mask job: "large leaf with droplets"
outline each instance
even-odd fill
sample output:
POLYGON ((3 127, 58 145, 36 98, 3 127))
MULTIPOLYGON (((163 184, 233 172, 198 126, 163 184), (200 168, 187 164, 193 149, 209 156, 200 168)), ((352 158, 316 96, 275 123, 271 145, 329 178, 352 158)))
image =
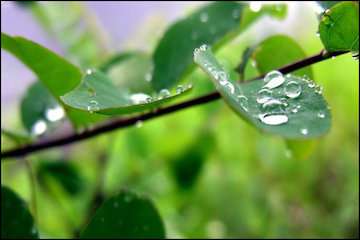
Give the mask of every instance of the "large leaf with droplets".
MULTIPOLYGON (((74 88, 78 84, 80 83, 82 76, 81 70, 60 56, 36 43, 22 37, 12 37, 1 32, 1 47, 15 56, 35 73, 39 79, 49 91, 58 101, 60 104, 59 97, 74 88)), ((72 109, 65 108, 66 113, 75 126, 80 126, 103 119, 103 117, 93 114, 93 115, 72 109)))
POLYGON ((187 17, 178 21, 169 27, 158 44, 153 55, 154 67, 152 85, 157 90, 174 86, 182 77, 192 70, 193 65, 192 58, 192 53, 194 48, 202 44, 207 44, 212 45, 217 48, 235 36, 264 14, 268 14, 280 18, 284 17, 286 11, 283 5, 268 5, 255 12, 250 10, 246 4, 234 2, 215 2, 202 7, 187 17))
POLYGON ((58 104, 53 96, 49 92, 41 82, 36 82, 31 85, 23 98, 21 102, 20 109, 21 119, 23 124, 27 131, 31 134, 39 135, 40 133, 36 133, 36 130, 42 131, 41 134, 46 132, 45 131, 56 126, 59 120, 63 119, 64 112, 62 108, 58 104))
POLYGON ((81 234, 81 238, 147 238, 165 238, 165 229, 161 218, 153 203, 146 197, 134 193, 129 191, 122 191, 121 193, 105 201, 103 205, 97 210, 94 216, 81 234))
POLYGON ((68 106, 76 109, 93 113, 98 113, 106 115, 128 114, 131 113, 145 111, 157 108, 189 91, 191 86, 179 89, 174 93, 171 93, 168 89, 164 92, 156 93, 151 96, 148 94, 143 92, 139 93, 132 93, 124 89, 122 90, 118 89, 106 75, 99 71, 93 70, 92 72, 86 75, 81 84, 60 98, 68 106))
POLYGON ((229 79, 229 75, 217 61, 208 47, 203 46, 199 49, 195 50, 194 57, 196 63, 211 77, 212 81, 222 96, 225 101, 237 114, 262 131, 280 135, 286 138, 296 139, 297 138, 311 138, 320 136, 326 133, 330 129, 331 117, 327 105, 321 93, 320 88, 311 81, 292 75, 283 76, 278 71, 276 76, 266 83, 262 80, 252 81, 241 84, 234 82, 229 79), (265 88, 270 89, 271 95, 266 96, 268 99, 264 101, 264 95, 259 95, 258 92, 265 88), (285 82, 279 85, 279 80, 283 81, 285 77, 285 82))
POLYGON ((320 24, 319 25, 319 32, 321 40, 327 51, 333 52, 334 51, 349 51, 358 52, 359 48, 359 7, 358 3, 354 2, 342 2, 333 6, 329 9, 322 15, 320 24))
POLYGON ((37 229, 35 225, 34 220, 30 213, 26 204, 19 196, 10 189, 6 187, 2 186, 1 189, 1 239, 11 239, 15 238, 19 239, 37 239, 39 238, 37 229))
MULTIPOLYGON (((253 51, 252 58, 255 63, 256 67, 262 75, 268 72, 279 68, 302 59, 306 58, 306 54, 299 44, 293 39, 285 35, 275 35, 266 39, 257 45, 253 51)), ((302 76, 306 74, 309 78, 313 78, 311 67, 305 67, 293 72, 294 75, 302 76)))

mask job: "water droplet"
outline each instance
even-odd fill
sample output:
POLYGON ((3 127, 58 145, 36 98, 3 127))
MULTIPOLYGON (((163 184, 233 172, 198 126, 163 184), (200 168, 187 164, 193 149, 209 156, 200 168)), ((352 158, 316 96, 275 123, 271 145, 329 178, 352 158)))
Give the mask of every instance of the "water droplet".
POLYGON ((235 88, 233 84, 229 82, 226 82, 224 85, 224 87, 228 89, 232 95, 233 94, 235 93, 235 88))
POLYGON ((260 2, 252 1, 249 6, 251 10, 255 12, 259 12, 261 10, 262 6, 262 4, 260 2))
POLYGON ((323 90, 323 87, 318 85, 317 85, 315 89, 315 93, 320 94, 322 94, 323 90))
POLYGON ((64 111, 62 107, 58 105, 54 108, 51 108, 47 109, 45 115, 47 120, 51 122, 55 122, 61 120, 64 116, 65 115, 64 111))
POLYGON ((301 130, 301 134, 306 135, 308 134, 308 129, 304 128, 302 129, 301 130))
POLYGON ((327 26, 331 27, 335 24, 334 23, 330 17, 326 15, 324 15, 322 19, 322 22, 327 26))
POLYGON ((331 12, 331 10, 330 9, 326 9, 324 13, 325 15, 329 15, 331 12))
POLYGON ((183 92, 184 91, 184 87, 182 85, 178 85, 176 89, 176 93, 179 94, 183 92))
POLYGON ((144 79, 145 77, 145 81, 150 82, 152 79, 152 74, 153 73, 149 72, 147 74, 146 72, 144 79))
POLYGON ((277 99, 271 99, 267 101, 261 106, 264 113, 271 114, 269 113, 273 114, 284 113, 285 111, 284 106, 285 106, 284 102, 281 101, 277 99))
POLYGON ((220 84, 222 85, 226 85, 228 83, 228 79, 227 75, 224 71, 220 71, 218 72, 214 75, 216 79, 218 79, 220 84))
POLYGON ((308 84, 309 89, 310 88, 313 88, 317 85, 312 81, 311 80, 308 84))
POLYGON ((265 76, 264 81, 266 83, 268 83, 263 87, 266 88, 272 89, 280 86, 284 83, 285 79, 282 74, 281 72, 277 71, 271 71, 265 76))
POLYGON ((294 107, 296 108, 291 109, 292 114, 293 113, 297 113, 298 112, 298 108, 294 107))
POLYGON ((291 81, 287 83, 285 87, 285 95, 290 98, 298 98, 296 97, 300 96, 302 90, 300 85, 295 81, 291 81))
POLYGON ((168 89, 162 89, 161 91, 160 89, 159 95, 159 99, 161 99, 166 98, 170 96, 170 93, 168 89))
POLYGON ((257 97, 256 101, 261 104, 267 102, 265 101, 269 101, 272 97, 272 91, 268 89, 261 89, 259 92, 258 90, 257 97))
POLYGON ((200 16, 200 20, 202 23, 206 23, 207 22, 209 17, 207 13, 201 13, 200 16))
POLYGON ((352 51, 351 54, 352 54, 352 58, 355 60, 358 60, 359 58, 359 52, 357 49, 356 51, 352 51))
POLYGON ((41 135, 45 133, 47 129, 47 125, 45 121, 43 120, 38 120, 32 127, 31 133, 33 133, 31 134, 37 136, 41 135))
POLYGON ((287 122, 288 122, 288 117, 284 114, 259 114, 259 119, 264 123, 268 125, 278 125, 283 124, 287 122))
POLYGON ((89 75, 93 73, 93 70, 91 69, 87 69, 86 71, 86 75, 87 74, 89 75))
POLYGON ((248 98, 246 96, 242 95, 238 95, 237 98, 238 102, 239 102, 241 107, 247 112, 248 110, 248 98))
POLYGON ((149 95, 142 93, 136 93, 131 95, 130 96, 130 100, 131 100, 133 104, 142 104, 147 103, 152 101, 152 99, 149 95))
POLYGON ((138 121, 137 120, 135 124, 136 128, 141 128, 143 125, 143 121, 139 120, 138 121))
POLYGON ((200 46, 200 51, 205 51, 209 49, 209 46, 205 44, 204 44, 200 46))
POLYGON ((257 62, 253 60, 251 60, 251 65, 252 67, 257 68, 257 62))
POLYGON ((98 105, 98 102, 95 100, 91 100, 89 103, 88 107, 87 105, 87 110, 91 113, 95 112, 93 111, 98 111, 100 109, 98 105))
POLYGON ((321 111, 316 115, 320 118, 325 118, 325 113, 321 111))
POLYGON ((232 12, 232 16, 234 19, 238 19, 240 16, 240 10, 238 9, 234 9, 232 12))
POLYGON ((319 37, 320 37, 320 33, 318 32, 316 32, 316 36, 319 37))

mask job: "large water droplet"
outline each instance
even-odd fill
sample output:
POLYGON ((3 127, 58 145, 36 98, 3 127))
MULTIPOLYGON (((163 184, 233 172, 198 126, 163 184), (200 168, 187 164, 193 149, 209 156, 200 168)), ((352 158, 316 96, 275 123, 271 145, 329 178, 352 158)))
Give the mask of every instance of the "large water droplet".
POLYGON ((98 111, 99 109, 98 102, 95 100, 91 100, 89 103, 88 107, 87 105, 87 110, 91 113, 95 112, 93 111, 98 111))
POLYGON ((311 80, 308 84, 309 89, 310 88, 313 88, 317 85, 312 81, 311 80))
POLYGON ((200 16, 200 21, 204 23, 206 23, 207 22, 209 17, 207 13, 201 13, 200 16))
POLYGON ((87 74, 89 75, 93 73, 93 70, 91 69, 87 69, 86 71, 86 75, 87 74))
POLYGON ((285 111, 285 106, 284 102, 281 101, 277 99, 269 99, 271 100, 267 101, 261 106, 264 113, 271 114, 280 113, 284 113, 285 111))
POLYGON ((281 72, 277 71, 271 71, 265 76, 264 81, 266 83, 268 83, 263 87, 266 88, 272 89, 280 86, 284 83, 285 79, 281 72))
POLYGON ((160 99, 169 97, 170 95, 170 93, 168 89, 162 89, 161 91, 160 89, 159 96, 160 99))
POLYGON ((146 103, 151 102, 152 98, 148 95, 143 93, 135 93, 130 96, 130 100, 131 100, 133 104, 142 104, 146 103))
POLYGON ((287 83, 285 87, 285 95, 290 98, 298 98, 296 97, 300 96, 302 89, 300 85, 295 81, 291 81, 287 83))
POLYGON ((237 98, 238 102, 239 102, 241 107, 247 112, 248 110, 248 98, 246 96, 242 95, 238 95, 237 98))
POLYGON ((63 108, 60 106, 55 106, 57 107, 47 109, 45 115, 48 121, 53 122, 55 122, 61 120, 64 116, 65 114, 63 108))
POLYGON ((284 114, 259 114, 259 119, 264 123, 268 125, 278 125, 283 124, 287 122, 288 122, 288 117, 284 114))
POLYGON ((32 127, 31 134, 32 132, 32 135, 38 136, 43 134, 45 133, 47 129, 47 125, 45 121, 43 120, 38 120, 32 127))
POLYGON ((183 92, 184 91, 184 87, 182 85, 178 85, 176 88, 176 93, 179 94, 183 92))
POLYGON ((257 98, 256 100, 257 102, 262 104, 263 103, 267 102, 268 101, 272 98, 272 91, 268 89, 262 89, 260 90, 259 90, 257 94, 257 98))

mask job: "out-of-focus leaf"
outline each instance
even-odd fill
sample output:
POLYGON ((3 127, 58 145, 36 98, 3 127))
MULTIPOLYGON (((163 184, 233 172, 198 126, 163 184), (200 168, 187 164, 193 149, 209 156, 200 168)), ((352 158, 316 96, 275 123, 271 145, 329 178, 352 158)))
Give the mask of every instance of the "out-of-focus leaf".
POLYGON ((122 191, 121 193, 105 201, 103 205, 97 210, 94 216, 81 234, 81 238, 158 238, 165 238, 165 231, 163 223, 159 214, 152 202, 147 198, 129 191, 122 191))
POLYGON ((50 178, 54 179, 57 183, 61 185, 64 190, 71 195, 75 195, 79 193, 83 190, 84 186, 84 180, 81 176, 79 171, 68 161, 53 161, 49 162, 41 162, 37 169, 37 178, 41 186, 46 190, 48 190, 47 180, 50 178))
POLYGON ((62 107, 58 104, 56 100, 43 85, 42 82, 36 82, 30 86, 26 94, 23 98, 21 102, 20 110, 22 123, 26 129, 30 134, 39 135, 36 131, 35 126, 43 123, 45 127, 41 133, 42 135, 47 130, 57 125, 58 121, 62 119, 64 115, 64 111, 62 107))
POLYGON ((208 131, 204 131, 197 137, 192 145, 186 150, 180 154, 172 161, 171 166, 171 170, 176 181, 177 185, 183 189, 189 189, 193 187, 202 170, 204 164, 214 146, 215 140, 212 134, 208 131))
POLYGON ((331 116, 326 103, 321 93, 320 87, 315 85, 312 81, 291 75, 285 77, 278 72, 277 76, 272 78, 267 82, 260 80, 248 82, 241 84, 234 82, 229 79, 229 75, 218 62, 213 55, 209 47, 203 46, 199 49, 195 49, 194 60, 211 78, 214 84, 227 104, 240 116, 262 131, 280 135, 286 138, 297 139, 318 137, 324 134, 329 130, 331 121, 331 116), (259 91, 267 88, 271 92, 271 96, 259 95, 259 91), (275 86, 278 82, 283 82, 283 84, 275 86), (294 98, 294 92, 297 94, 294 98))
POLYGON ((25 133, 16 132, 5 129, 1 129, 1 134, 6 137, 13 141, 14 142, 19 145, 31 142, 32 141, 32 137, 24 132, 25 133))
POLYGON ((187 73, 191 71, 193 66, 192 57, 192 53, 194 48, 202 44, 214 45, 214 49, 219 47, 234 37, 257 19, 264 14, 272 14, 276 13, 278 17, 284 15, 277 12, 268 10, 274 5, 269 6, 257 12, 251 13, 251 10, 248 10, 244 18, 242 14, 247 5, 242 3, 230 2, 215 2, 207 5, 199 9, 189 16, 181 20, 170 26, 160 41, 153 55, 154 64, 154 68, 152 84, 156 90, 173 86, 187 73), (241 21, 245 19, 244 23, 241 21))
POLYGON ((161 92, 153 96, 143 93, 131 93, 124 89, 122 91, 116 88, 109 78, 99 71, 94 70, 89 74, 87 74, 81 84, 73 90, 61 97, 62 101, 69 106, 76 109, 84 111, 98 113, 108 115, 125 114, 150 110, 158 107, 170 101, 183 94, 188 92, 191 88, 190 86, 182 89, 182 90, 172 94, 167 89, 167 92, 161 92))
POLYGON ((310 155, 315 149, 319 141, 318 139, 304 140, 288 140, 290 139, 286 140, 286 145, 291 154, 295 159, 302 160, 307 159, 310 155))
POLYGON ((27 239, 39 239, 38 231, 34 223, 33 217, 31 215, 27 207, 25 202, 16 194, 10 189, 6 187, 2 186, 1 189, 1 239, 11 239, 15 238, 20 239, 24 238, 27 239))
POLYGON ((100 29, 97 25, 96 16, 91 13, 81 2, 53 2, 51 3, 43 3, 34 5, 30 8, 34 16, 47 32, 57 40, 63 47, 66 51, 66 54, 80 65, 86 67, 93 66, 104 58, 107 54, 106 40, 103 36, 103 29, 100 29))
MULTIPOLYGON (((270 71, 302 59, 306 57, 306 54, 296 41, 289 37, 284 35, 275 35, 266 39, 257 45, 253 51, 252 58, 255 62, 256 67, 262 75, 270 71)), ((306 67, 293 72, 293 74, 300 76, 306 75, 313 80, 313 75, 311 67, 306 67)))
POLYGON ((322 16, 321 21, 319 25, 319 32, 321 40, 326 50, 330 52, 337 51, 350 51, 358 53, 359 47, 359 7, 358 3, 354 2, 342 2, 333 6, 325 12, 322 16))
POLYGON ((254 50, 255 49, 251 47, 247 47, 249 48, 246 48, 242 55, 242 59, 240 63, 236 68, 235 70, 239 73, 240 79, 240 81, 243 81, 245 78, 245 70, 248 63, 254 50))
POLYGON ((131 92, 151 92, 152 89, 150 81, 151 81, 152 60, 148 55, 142 52, 126 52, 114 56, 111 58, 100 67, 100 70, 107 74, 111 79, 115 86, 122 90, 127 89, 131 92))
MULTIPOLYGON (((1 32, 1 47, 14 55, 37 75, 39 79, 49 91, 58 101, 60 103, 59 97, 70 91, 80 83, 82 76, 82 74, 78 68, 60 56, 36 43, 21 37, 12 37, 1 32)), ((93 115, 72 109, 67 109, 65 106, 65 110, 72 123, 77 127, 98 121, 104 118, 93 113, 93 115)))

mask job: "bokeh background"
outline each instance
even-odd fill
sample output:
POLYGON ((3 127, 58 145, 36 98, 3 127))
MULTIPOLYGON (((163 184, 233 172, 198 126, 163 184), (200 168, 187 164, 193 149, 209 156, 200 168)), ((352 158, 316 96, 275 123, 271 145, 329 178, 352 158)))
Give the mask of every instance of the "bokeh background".
MULTIPOLYGON (((81 189, 75 194, 69 193, 51 179, 36 179, 37 219, 42 236, 59 237, 70 237, 82 222, 92 195, 100 183, 102 191, 107 197, 126 187, 148 195, 154 202, 164 220, 169 238, 188 237, 218 238, 223 237, 353 237, 358 235, 359 211, 359 133, 358 122, 359 70, 358 63, 347 54, 313 65, 315 81, 324 87, 324 95, 330 105, 333 118, 331 131, 322 138, 309 142, 296 143, 295 150, 279 137, 262 134, 239 118, 221 100, 185 110, 132 127, 59 149, 45 151, 28 157, 34 176, 44 162, 70 162, 80 177, 69 184, 81 189), (43 187, 45 180, 48 187, 43 187)), ((204 2, 94 2, 71 3, 83 10, 85 19, 78 31, 90 28, 101 45, 104 54, 138 49, 151 53, 169 24, 186 15, 204 2)), ((269 36, 280 33, 293 37, 309 56, 322 50, 321 40, 316 36, 318 22, 315 3, 309 2, 288 2, 288 16, 282 21, 264 17, 245 32, 221 49, 217 54, 230 66, 237 66, 245 47, 259 42, 269 36)), ((36 79, 33 73, 7 52, 1 50, 1 127, 10 130, 23 131, 19 110, 20 101, 27 89, 36 79)), ((62 55, 67 56, 68 51, 55 34, 45 30, 29 7, 4 0, 1 5, 1 31, 13 35, 21 35, 37 42, 62 55)), ((27 164, 22 161, 8 161, 1 164, 1 182, 15 190, 26 201, 31 202, 31 183, 27 164)), ((186 99, 213 90, 205 75, 197 70, 188 79, 199 86, 186 99)), ((59 23, 65 19, 68 3, 57 3, 59 23)), ((49 133, 49 137, 72 130, 65 120, 60 127, 60 131, 49 133)), ((1 150, 13 147, 12 143, 2 137, 1 150)), ((88 67, 96 66, 96 59, 88 67)), ((43 6, 52 3, 42 2, 43 6)))

